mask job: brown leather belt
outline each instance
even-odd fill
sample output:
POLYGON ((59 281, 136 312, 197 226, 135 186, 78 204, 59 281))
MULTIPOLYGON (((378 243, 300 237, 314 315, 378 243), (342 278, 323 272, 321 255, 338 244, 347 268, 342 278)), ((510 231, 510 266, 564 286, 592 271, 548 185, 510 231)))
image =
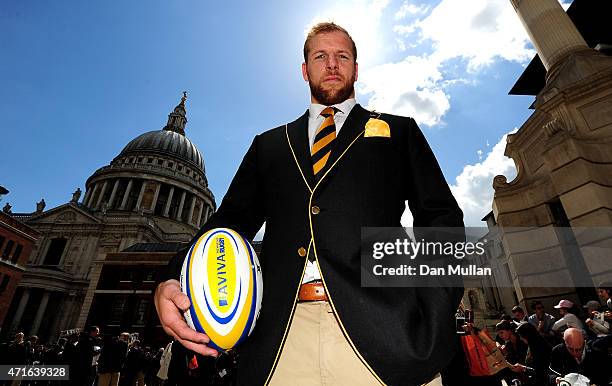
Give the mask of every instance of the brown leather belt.
POLYGON ((328 301, 328 297, 327 297, 323 283, 320 281, 313 282, 302 284, 299 291, 298 300, 302 302, 311 301, 328 301))

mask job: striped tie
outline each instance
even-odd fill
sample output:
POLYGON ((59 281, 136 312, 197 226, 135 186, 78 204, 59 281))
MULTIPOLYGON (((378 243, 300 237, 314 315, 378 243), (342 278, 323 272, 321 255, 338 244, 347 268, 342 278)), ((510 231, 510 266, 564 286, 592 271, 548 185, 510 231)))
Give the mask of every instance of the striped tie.
POLYGON ((326 107, 320 114, 325 118, 323 122, 316 132, 314 141, 311 152, 314 174, 316 178, 318 175, 324 167, 330 155, 334 140, 336 137, 336 127, 334 121, 334 115, 335 111, 333 107, 326 107))

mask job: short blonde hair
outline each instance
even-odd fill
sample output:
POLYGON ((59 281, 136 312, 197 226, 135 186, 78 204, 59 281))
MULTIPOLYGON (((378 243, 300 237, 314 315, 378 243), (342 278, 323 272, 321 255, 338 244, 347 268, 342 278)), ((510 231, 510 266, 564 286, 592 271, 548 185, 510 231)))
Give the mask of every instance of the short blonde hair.
POLYGON ((352 52, 354 57, 354 61, 357 62, 357 50, 356 45, 354 41, 346 29, 332 22, 322 22, 313 26, 310 30, 305 40, 303 49, 304 61, 307 62, 308 52, 309 54, 309 44, 312 39, 315 36, 321 33, 337 32, 341 32, 345 34, 349 39, 351 43, 352 47, 352 52))

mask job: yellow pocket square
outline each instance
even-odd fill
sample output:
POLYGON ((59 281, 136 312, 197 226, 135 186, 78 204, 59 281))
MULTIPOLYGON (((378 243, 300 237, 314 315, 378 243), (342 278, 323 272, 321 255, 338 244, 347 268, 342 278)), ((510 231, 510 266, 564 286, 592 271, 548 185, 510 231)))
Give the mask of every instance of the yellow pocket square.
POLYGON ((390 137, 390 128, 388 124, 384 121, 379 119, 370 118, 365 126, 365 132, 364 137, 390 137))

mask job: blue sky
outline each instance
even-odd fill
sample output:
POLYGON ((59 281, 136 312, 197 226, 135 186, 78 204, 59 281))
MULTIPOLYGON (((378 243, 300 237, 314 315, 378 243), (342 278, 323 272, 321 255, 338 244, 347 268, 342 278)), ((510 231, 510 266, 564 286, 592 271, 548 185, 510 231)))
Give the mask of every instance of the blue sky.
POLYGON ((490 210, 492 177, 497 174, 513 175, 512 161, 503 157, 503 136, 521 125, 529 115, 532 98, 506 95, 535 52, 508 0, 370 1, 251 2, 153 1, 105 2, 7 0, 0 3, 0 84, 0 133, 0 184, 11 190, 1 203, 10 202, 14 212, 30 212, 44 196, 48 209, 68 201, 77 186, 84 190, 85 181, 97 168, 107 165, 131 139, 146 131, 161 129, 184 89, 188 92, 186 134, 203 152, 210 186, 219 204, 240 161, 255 134, 294 119, 308 107, 308 88, 301 77, 302 47, 305 29, 315 21, 332 19, 347 27, 358 44, 360 73, 356 96, 360 103, 375 110, 416 117, 471 224, 490 210))

